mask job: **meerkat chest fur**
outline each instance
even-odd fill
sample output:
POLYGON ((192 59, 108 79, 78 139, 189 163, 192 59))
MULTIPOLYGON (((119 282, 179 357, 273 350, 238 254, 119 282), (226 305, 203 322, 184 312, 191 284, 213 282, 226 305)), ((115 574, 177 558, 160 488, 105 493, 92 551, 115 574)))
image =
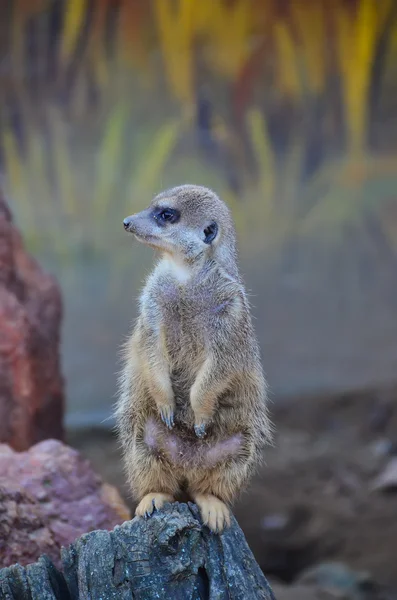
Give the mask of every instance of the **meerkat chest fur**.
POLYGON ((215 265, 210 265, 197 272, 184 265, 168 259, 163 259, 154 270, 143 293, 142 312, 147 327, 153 329, 156 335, 154 342, 161 345, 161 351, 169 366, 171 378, 177 397, 183 405, 187 406, 188 395, 198 370, 206 359, 208 346, 213 332, 222 326, 222 320, 230 317, 232 312, 236 313, 240 300, 240 284, 232 280, 215 265))

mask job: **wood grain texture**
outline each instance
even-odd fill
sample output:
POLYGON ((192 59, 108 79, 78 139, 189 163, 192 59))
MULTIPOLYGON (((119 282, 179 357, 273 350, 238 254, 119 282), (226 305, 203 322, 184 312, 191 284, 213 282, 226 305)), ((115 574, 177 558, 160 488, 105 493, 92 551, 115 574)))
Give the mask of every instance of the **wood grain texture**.
POLYGON ((274 596, 251 551, 239 526, 233 516, 231 527, 221 535, 213 534, 201 523, 197 507, 192 504, 175 503, 165 505, 164 509, 153 514, 149 519, 134 519, 116 527, 113 531, 95 531, 84 535, 69 547, 62 550, 63 573, 56 569, 47 557, 41 557, 38 562, 24 568, 17 565, 0 570, 0 600, 149 600, 154 599, 165 600, 236 600, 251 599, 274 600, 274 596))

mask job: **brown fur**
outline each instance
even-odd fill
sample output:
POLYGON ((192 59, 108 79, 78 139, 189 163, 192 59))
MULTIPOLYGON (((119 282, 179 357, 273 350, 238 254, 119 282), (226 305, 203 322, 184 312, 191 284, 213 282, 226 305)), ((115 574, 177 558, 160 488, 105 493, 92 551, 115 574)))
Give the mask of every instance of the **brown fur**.
POLYGON ((141 297, 139 318, 126 346, 116 416, 129 481, 133 494, 139 502, 137 515, 149 514, 165 502, 178 498, 183 490, 199 505, 204 521, 211 529, 220 531, 230 520, 227 506, 244 486, 262 455, 264 445, 270 441, 270 427, 266 405, 266 386, 246 294, 237 267, 234 226, 227 206, 209 189, 189 185, 168 190, 155 198, 148 209, 127 219, 124 226, 139 239, 160 251, 161 259, 149 277, 141 297), (159 223, 154 216, 162 207, 180 210, 180 220, 176 223, 159 223), (218 233, 211 243, 204 243, 206 227, 213 222, 218 224, 218 233))

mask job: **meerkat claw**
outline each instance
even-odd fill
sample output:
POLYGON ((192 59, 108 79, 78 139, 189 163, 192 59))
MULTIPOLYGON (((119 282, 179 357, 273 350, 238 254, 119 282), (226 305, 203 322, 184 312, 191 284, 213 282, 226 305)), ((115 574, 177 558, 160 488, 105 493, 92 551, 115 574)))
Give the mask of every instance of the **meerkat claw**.
POLYGON ((171 502, 175 500, 170 494, 160 493, 149 493, 141 500, 136 509, 135 514, 146 519, 150 518, 154 511, 161 509, 165 502, 171 502))
POLYGON ((231 523, 230 512, 226 504, 214 496, 209 494, 196 494, 194 498, 199 508, 204 524, 207 525, 211 533, 216 534, 222 533, 225 528, 230 526, 231 523))
POLYGON ((200 438, 201 438, 205 437, 206 431, 205 432, 206 426, 203 422, 202 424, 198 425, 196 424, 194 427, 195 432, 197 437, 200 438))
POLYGON ((153 497, 152 502, 152 507, 150 509, 146 510, 145 515, 145 519, 150 518, 153 513, 156 509, 155 499, 153 497))
POLYGON ((172 429, 174 426, 174 414, 173 409, 166 407, 167 408, 162 408, 160 411, 160 416, 162 420, 168 428, 168 429, 172 429))

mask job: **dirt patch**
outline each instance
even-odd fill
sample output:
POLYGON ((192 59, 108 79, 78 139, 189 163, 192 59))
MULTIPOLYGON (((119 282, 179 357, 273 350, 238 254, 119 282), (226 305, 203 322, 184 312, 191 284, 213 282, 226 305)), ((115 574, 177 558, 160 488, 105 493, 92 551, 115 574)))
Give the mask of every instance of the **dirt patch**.
MULTIPOLYGON (((277 431, 274 448, 269 449, 266 455, 266 465, 261 468, 251 485, 235 505, 234 512, 260 565, 266 574, 283 582, 292 583, 308 566, 330 560, 339 561, 358 571, 367 571, 379 582, 397 590, 397 572, 395 566, 395 554, 397 535, 397 492, 373 489, 375 480, 383 471, 396 452, 397 440, 397 403, 394 391, 379 394, 372 392, 350 394, 337 399, 303 399, 280 402, 273 406, 273 418, 277 431)), ((106 481, 118 487, 129 505, 133 508, 125 483, 117 442, 111 434, 105 431, 93 430, 79 433, 69 432, 68 442, 83 452, 106 481)))

